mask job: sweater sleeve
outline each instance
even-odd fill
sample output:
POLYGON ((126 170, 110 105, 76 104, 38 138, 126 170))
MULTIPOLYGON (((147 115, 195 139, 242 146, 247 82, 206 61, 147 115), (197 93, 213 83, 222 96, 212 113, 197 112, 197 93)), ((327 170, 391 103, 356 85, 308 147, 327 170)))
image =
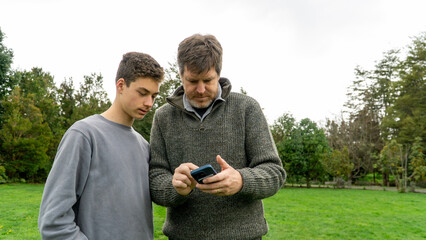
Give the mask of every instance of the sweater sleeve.
POLYGON ((286 173, 282 165, 281 159, 279 157, 265 117, 258 103, 253 99, 250 100, 245 111, 245 140, 246 138, 245 146, 248 163, 248 168, 238 169, 243 179, 243 187, 239 193, 253 199, 263 199, 271 196, 278 192, 284 183, 286 178, 286 173))
POLYGON ((50 173, 46 182, 41 203, 38 223, 42 239, 88 239, 81 231, 79 227, 75 222, 76 214, 73 209, 82 193, 88 176, 91 158, 91 146, 89 141, 81 132, 74 130, 69 130, 64 136, 60 144, 50 173))
POLYGON ((165 143, 162 135, 160 126, 159 122, 158 111, 154 117, 150 138, 151 157, 150 164, 149 174, 150 180, 150 189, 151 197, 153 202, 162 206, 169 207, 174 207, 183 204, 187 200, 188 196, 183 196, 177 193, 172 184, 172 180, 174 171, 170 166, 168 162, 165 143))

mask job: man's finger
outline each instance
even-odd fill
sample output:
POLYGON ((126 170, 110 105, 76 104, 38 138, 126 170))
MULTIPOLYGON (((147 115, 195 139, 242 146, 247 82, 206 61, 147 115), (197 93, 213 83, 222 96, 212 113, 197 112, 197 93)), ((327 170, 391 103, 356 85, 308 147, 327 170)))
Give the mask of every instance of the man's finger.
POLYGON ((222 159, 220 155, 217 155, 216 159, 217 159, 218 164, 221 166, 222 170, 222 171, 226 169, 230 168, 229 164, 227 164, 227 163, 223 158, 222 159))
POLYGON ((199 167, 192 163, 184 163, 182 164, 178 167, 175 169, 175 173, 179 173, 184 174, 189 177, 190 177, 190 173, 191 171, 196 169, 199 167))

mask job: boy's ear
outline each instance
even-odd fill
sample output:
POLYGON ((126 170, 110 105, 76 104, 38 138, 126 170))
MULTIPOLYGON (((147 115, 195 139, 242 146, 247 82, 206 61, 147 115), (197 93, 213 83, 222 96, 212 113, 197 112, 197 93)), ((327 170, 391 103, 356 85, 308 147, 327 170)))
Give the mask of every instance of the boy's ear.
POLYGON ((123 90, 125 86, 125 84, 126 84, 124 79, 122 78, 121 78, 117 80, 116 85, 116 91, 119 93, 121 93, 123 90))

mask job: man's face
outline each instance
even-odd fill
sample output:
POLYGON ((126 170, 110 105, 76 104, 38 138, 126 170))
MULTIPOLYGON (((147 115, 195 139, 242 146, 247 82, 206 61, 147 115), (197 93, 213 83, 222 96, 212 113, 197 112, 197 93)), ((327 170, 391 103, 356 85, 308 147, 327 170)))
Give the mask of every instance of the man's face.
POLYGON ((121 92, 120 97, 121 107, 123 111, 129 118, 138 119, 142 119, 149 111, 152 107, 155 99, 158 94, 159 90, 159 83, 150 78, 138 78, 127 87, 124 81, 121 87, 121 92))
POLYGON ((217 95, 218 91, 219 80, 219 76, 213 67, 209 70, 199 74, 195 74, 188 70, 185 65, 183 76, 181 76, 185 93, 190 103, 193 107, 200 108, 205 108, 209 106, 213 102, 217 95))

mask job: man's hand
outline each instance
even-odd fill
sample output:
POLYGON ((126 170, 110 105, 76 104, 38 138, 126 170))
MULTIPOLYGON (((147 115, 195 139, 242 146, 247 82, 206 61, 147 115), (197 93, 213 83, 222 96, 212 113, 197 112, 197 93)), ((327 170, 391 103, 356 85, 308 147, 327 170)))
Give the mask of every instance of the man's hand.
POLYGON ((237 193, 241 190, 243 183, 242 177, 240 173, 232 167, 223 159, 218 154, 217 161, 221 167, 221 172, 213 176, 203 180, 203 184, 197 184, 196 187, 201 190, 201 191, 219 196, 229 196, 233 195, 237 193))
POLYGON ((191 163, 183 163, 177 168, 175 170, 172 180, 172 184, 178 194, 185 196, 189 194, 195 187, 197 183, 192 177, 190 173, 193 170, 197 169, 199 167, 191 163))

